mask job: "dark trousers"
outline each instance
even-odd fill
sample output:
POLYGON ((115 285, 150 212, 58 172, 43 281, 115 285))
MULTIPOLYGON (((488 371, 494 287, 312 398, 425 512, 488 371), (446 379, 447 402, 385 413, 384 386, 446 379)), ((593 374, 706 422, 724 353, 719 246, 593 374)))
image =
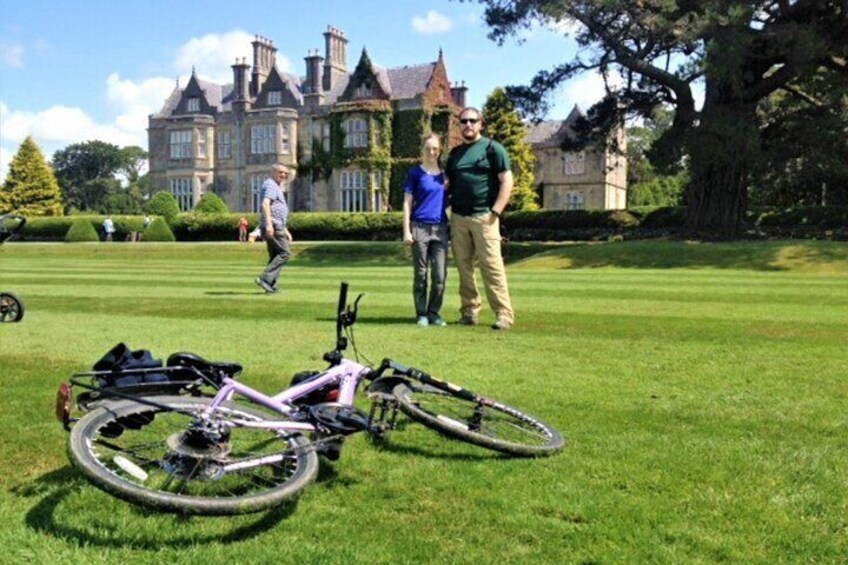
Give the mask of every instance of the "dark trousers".
POLYGON ((445 288, 448 239, 448 225, 426 224, 414 222, 411 227, 413 239, 412 251, 414 272, 413 285, 413 295, 417 316, 433 317, 438 316, 442 306, 445 288), (428 270, 430 275, 429 296, 428 298, 428 270))
POLYGON ((290 245, 284 230, 275 230, 275 234, 273 238, 266 238, 266 245, 269 256, 269 260, 261 277, 266 283, 272 287, 276 288, 280 272, 282 268, 289 260, 291 256, 290 245))

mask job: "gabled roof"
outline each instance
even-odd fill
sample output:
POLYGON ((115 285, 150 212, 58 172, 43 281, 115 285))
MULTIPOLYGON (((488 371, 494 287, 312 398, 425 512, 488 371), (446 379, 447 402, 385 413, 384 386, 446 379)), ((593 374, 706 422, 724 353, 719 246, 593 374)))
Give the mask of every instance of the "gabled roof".
POLYGON ((528 126, 525 141, 531 145, 538 148, 547 147, 559 148, 564 139, 573 137, 575 133, 572 126, 576 120, 585 115, 576 104, 565 120, 551 120, 542 122, 528 126))
POLYGON ((425 64, 395 68, 385 70, 388 76, 388 80, 391 86, 392 98, 397 100, 406 99, 411 99, 425 92, 435 69, 436 62, 425 64))
MULTIPOLYGON (((219 112, 230 109, 228 103, 232 93, 233 88, 233 84, 222 85, 202 80, 193 75, 189 83, 195 81, 202 92, 209 106, 217 108, 219 112)), ((174 89, 166 100, 162 108, 155 117, 169 117, 173 115, 179 104, 186 89, 180 88, 178 83, 174 89)))

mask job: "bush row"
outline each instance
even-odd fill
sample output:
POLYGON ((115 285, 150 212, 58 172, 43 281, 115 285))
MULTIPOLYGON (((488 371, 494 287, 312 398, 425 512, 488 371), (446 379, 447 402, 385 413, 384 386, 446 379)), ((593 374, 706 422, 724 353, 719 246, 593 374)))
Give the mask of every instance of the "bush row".
MULTIPOLYGON (((558 211, 512 212, 505 215, 504 224, 507 236, 513 241, 549 241, 606 239, 618 236, 633 239, 673 235, 683 230, 686 211, 684 207, 641 207, 628 210, 610 211, 558 211)), ((402 212, 366 213, 296 212, 289 215, 289 227, 297 241, 345 240, 352 241, 383 241, 400 240, 402 232, 402 212)), ((805 207, 782 209, 761 209, 749 211, 748 220, 753 235, 780 237, 827 237, 837 239, 848 239, 848 208, 805 207)), ((212 214, 184 213, 173 219, 170 228, 177 241, 224 241, 237 239, 237 225, 240 217, 247 217, 251 231, 258 225, 257 214, 232 213, 212 214)), ((104 216, 71 216, 54 218, 31 218, 22 234, 25 239, 35 241, 63 241, 74 220, 85 218, 100 233, 104 216)), ((116 229, 114 240, 119 241, 129 239, 131 232, 142 232, 143 218, 139 216, 112 216, 116 229)))

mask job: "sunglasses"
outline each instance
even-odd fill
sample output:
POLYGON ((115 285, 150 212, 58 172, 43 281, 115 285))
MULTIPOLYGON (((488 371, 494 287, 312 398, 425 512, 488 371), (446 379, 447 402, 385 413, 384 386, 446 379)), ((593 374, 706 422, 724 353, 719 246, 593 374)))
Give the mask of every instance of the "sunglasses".
POLYGON ((459 119, 460 124, 464 125, 471 124, 475 124, 479 122, 480 120, 476 118, 466 118, 462 119, 463 118, 459 119))

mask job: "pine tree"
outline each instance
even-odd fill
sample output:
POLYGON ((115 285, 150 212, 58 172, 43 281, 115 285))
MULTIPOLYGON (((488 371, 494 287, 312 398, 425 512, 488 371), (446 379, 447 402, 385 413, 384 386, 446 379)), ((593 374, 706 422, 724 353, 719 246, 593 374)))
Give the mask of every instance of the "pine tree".
POLYGON ((27 137, 22 143, 11 162, 8 175, 0 192, 0 213, 11 212, 25 216, 63 216, 60 188, 54 174, 37 145, 31 137, 27 137))
POLYGON ((515 210, 539 210, 538 197, 534 190, 534 177, 535 159, 530 146, 525 140, 526 127, 502 88, 496 88, 488 97, 482 110, 486 125, 485 135, 501 143, 506 149, 510 159, 514 182, 509 208, 515 210))

